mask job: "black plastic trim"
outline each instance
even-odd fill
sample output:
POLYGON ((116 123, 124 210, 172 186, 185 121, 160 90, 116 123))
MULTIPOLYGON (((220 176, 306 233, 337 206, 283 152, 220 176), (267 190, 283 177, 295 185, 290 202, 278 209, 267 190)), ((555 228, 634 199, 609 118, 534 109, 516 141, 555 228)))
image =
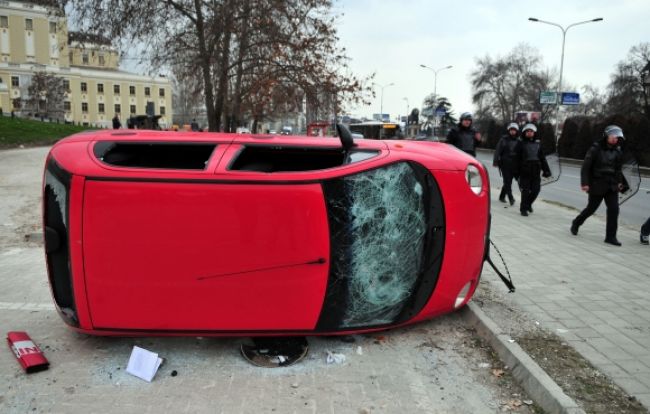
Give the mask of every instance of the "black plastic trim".
POLYGON ((45 183, 43 187, 43 218, 45 237, 46 262, 48 270, 48 275, 57 309, 63 320, 68 324, 75 327, 79 325, 74 297, 70 257, 69 232, 64 223, 70 226, 69 210, 70 206, 70 187, 72 175, 63 169, 54 159, 50 158, 45 169, 56 178, 66 189, 65 212, 66 218, 62 215, 53 189, 45 183))

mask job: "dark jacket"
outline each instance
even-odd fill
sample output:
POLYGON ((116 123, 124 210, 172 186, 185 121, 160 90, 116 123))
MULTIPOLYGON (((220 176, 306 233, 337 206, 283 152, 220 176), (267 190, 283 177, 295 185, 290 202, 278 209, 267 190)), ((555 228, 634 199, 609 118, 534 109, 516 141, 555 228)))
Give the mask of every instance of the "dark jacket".
POLYGON ((585 156, 581 171, 581 186, 589 186, 589 193, 596 195, 603 195, 610 191, 619 192, 619 184, 625 184, 622 172, 622 152, 619 146, 609 146, 604 139, 603 141, 594 143, 585 156))
POLYGON ((114 117, 112 120, 112 123, 113 129, 117 129, 121 128, 121 123, 118 117, 114 117))
POLYGON ((544 177, 548 177, 552 176, 548 163, 542 150, 541 141, 535 137, 531 140, 523 138, 516 145, 515 150, 514 175, 516 178, 523 177, 538 179, 540 178, 540 171, 544 177))
POLYGON ((497 144, 494 154, 493 164, 501 168, 512 168, 514 163, 516 154, 515 149, 520 139, 517 136, 513 137, 507 134, 500 138, 497 144))
POLYGON ((475 156, 475 148, 477 145, 477 141, 475 140, 475 136, 477 131, 471 126, 467 128, 462 127, 462 125, 458 125, 450 130, 447 137, 447 143, 455 146, 461 150, 471 155, 475 156))

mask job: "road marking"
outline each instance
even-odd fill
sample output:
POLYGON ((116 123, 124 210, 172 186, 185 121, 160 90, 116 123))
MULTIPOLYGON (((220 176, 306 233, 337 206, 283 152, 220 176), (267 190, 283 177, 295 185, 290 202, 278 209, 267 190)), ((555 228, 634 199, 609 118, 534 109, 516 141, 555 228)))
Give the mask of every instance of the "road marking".
POLYGON ((0 310, 13 310, 36 311, 44 311, 55 310, 55 307, 53 303, 29 303, 7 302, 0 302, 0 310))

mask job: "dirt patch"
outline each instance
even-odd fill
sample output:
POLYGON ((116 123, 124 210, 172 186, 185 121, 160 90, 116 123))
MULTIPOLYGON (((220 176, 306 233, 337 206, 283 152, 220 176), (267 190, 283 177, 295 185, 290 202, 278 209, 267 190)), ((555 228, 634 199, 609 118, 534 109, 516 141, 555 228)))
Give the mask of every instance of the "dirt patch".
POLYGON ((473 349, 477 349, 490 361, 478 366, 489 368, 483 373, 483 381, 493 381, 503 390, 510 390, 510 395, 502 394, 500 410, 502 412, 530 413, 539 414, 544 413, 544 410, 528 397, 519 384, 511 374, 510 367, 503 364, 498 355, 490 345, 486 342, 472 329, 472 343, 468 345, 473 349), (489 363, 489 367, 485 366, 489 363))
POLYGON ((577 212, 581 211, 581 210, 569 205, 559 202, 550 200, 542 199, 541 201, 548 204, 560 207, 573 211, 577 211, 577 212))
POLYGON ((483 283, 474 298, 474 302, 520 345, 558 385, 588 413, 649 413, 634 397, 629 395, 593 366, 566 342, 556 335, 541 328, 537 322, 529 318, 509 300, 493 293, 487 284, 483 283))
POLYGON ((604 375, 592 366, 571 347, 553 334, 539 334, 516 338, 519 344, 555 381, 566 393, 575 400, 589 413, 647 413, 644 407, 633 397, 628 395, 604 375))

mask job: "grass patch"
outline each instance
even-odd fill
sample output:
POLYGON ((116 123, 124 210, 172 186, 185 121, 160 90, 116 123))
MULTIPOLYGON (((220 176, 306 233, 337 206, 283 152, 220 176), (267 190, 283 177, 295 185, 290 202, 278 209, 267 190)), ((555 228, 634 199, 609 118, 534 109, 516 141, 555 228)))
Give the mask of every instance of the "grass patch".
POLYGON ((0 116, 0 148, 13 148, 22 145, 26 146, 49 145, 65 137, 91 128, 87 127, 45 122, 20 118, 13 118, 0 116))

